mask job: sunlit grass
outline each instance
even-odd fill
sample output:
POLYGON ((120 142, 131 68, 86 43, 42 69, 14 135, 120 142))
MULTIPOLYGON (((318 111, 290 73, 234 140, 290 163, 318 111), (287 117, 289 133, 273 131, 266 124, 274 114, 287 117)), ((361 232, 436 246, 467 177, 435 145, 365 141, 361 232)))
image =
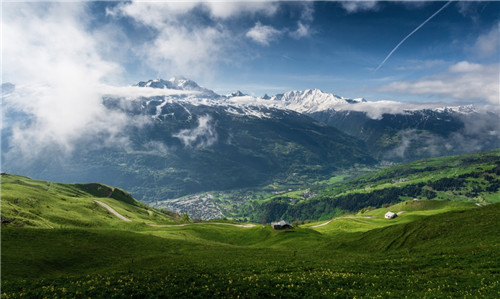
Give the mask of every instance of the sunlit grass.
POLYGON ((2 225, 2 298, 101 298, 106 297, 165 298, 265 298, 274 297, 315 298, 332 297, 405 298, 464 297, 497 298, 500 294, 500 227, 498 219, 500 204, 492 204, 481 207, 469 202, 431 201, 408 201, 384 208, 345 215, 324 226, 313 228, 319 223, 300 225, 292 230, 273 230, 268 224, 245 227, 207 223, 182 226, 152 227, 143 223, 175 223, 172 219, 160 214, 149 215, 145 206, 131 204, 108 197, 96 197, 72 186, 36 182, 12 176, 26 184, 15 184, 3 176, 2 216, 16 221, 2 225), (93 199, 104 201, 133 222, 124 222, 96 204, 93 199), (391 221, 383 218, 385 211, 404 212, 391 221))

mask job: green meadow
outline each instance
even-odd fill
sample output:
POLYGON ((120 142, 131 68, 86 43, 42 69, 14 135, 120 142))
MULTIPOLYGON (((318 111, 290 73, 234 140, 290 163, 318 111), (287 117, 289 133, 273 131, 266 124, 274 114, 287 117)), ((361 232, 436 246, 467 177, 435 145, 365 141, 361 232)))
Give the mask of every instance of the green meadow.
POLYGON ((304 224, 285 230, 274 230, 268 225, 222 221, 200 222, 184 221, 177 215, 152 209, 134 199, 123 190, 100 184, 62 184, 33 180, 20 176, 6 174, 2 176, 1 287, 2 298, 210 298, 269 298, 273 297, 310 298, 360 298, 500 298, 500 203, 480 204, 474 201, 435 199, 408 200, 378 208, 368 208, 328 220, 304 224), (123 221, 96 201, 105 203, 115 211, 131 221, 123 221), (398 217, 388 220, 383 217, 387 211, 398 213, 398 217))
POLYGON ((337 177, 333 177, 327 187, 323 185, 316 186, 312 185, 307 189, 274 195, 263 200, 257 201, 250 200, 247 204, 240 207, 240 218, 244 217, 259 222, 262 218, 269 222, 275 219, 288 219, 302 221, 313 219, 327 220, 346 213, 353 213, 372 207, 379 207, 391 205, 401 202, 415 199, 422 200, 435 200, 486 204, 500 202, 500 150, 495 150, 463 155, 431 158, 385 168, 365 174, 358 169, 360 176, 348 178, 344 172, 337 177))

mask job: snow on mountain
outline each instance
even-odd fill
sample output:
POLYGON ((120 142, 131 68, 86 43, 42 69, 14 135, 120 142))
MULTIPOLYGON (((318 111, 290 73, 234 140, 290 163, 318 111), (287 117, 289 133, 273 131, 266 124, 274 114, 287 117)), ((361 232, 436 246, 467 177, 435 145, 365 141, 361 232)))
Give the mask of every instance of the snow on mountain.
POLYGON ((201 94, 193 95, 187 98, 191 104, 200 105, 200 104, 221 106, 225 105, 236 106, 248 111, 249 106, 256 106, 279 109, 292 110, 301 113, 312 113, 320 111, 334 110, 336 106, 348 104, 353 104, 367 102, 363 98, 353 99, 336 96, 336 95, 324 92, 318 89, 295 90, 272 96, 254 97, 245 94, 239 90, 230 94, 223 96, 217 94, 211 90, 201 87, 195 82, 183 77, 175 77, 168 80, 158 79, 139 82, 136 86, 153 88, 198 91, 201 94))
POLYGON ((225 96, 228 98, 237 97, 246 96, 247 96, 247 95, 243 93, 239 90, 238 90, 234 92, 225 96))
POLYGON ((435 108, 434 111, 444 113, 455 113, 468 114, 472 113, 477 112, 477 109, 473 106, 475 105, 467 105, 463 106, 443 107, 435 108))
POLYGON ((205 98, 207 97, 214 98, 219 98, 220 96, 213 91, 200 86, 195 82, 191 80, 185 78, 181 76, 173 77, 169 80, 157 79, 150 80, 145 82, 141 81, 134 86, 142 87, 146 87, 162 89, 168 89, 193 91, 197 91, 201 93, 197 96, 205 98))
POLYGON ((192 105, 221 106, 226 107, 226 111, 233 114, 246 115, 251 115, 259 117, 266 117, 270 115, 260 112, 262 108, 289 110, 305 114, 312 114, 320 112, 352 111, 366 112, 370 118, 380 118, 382 113, 397 114, 413 113, 417 111, 431 110, 440 113, 454 113, 467 114, 476 112, 476 108, 472 105, 451 107, 425 106, 401 102, 387 101, 368 102, 363 98, 347 98, 339 96, 316 89, 294 90, 271 96, 265 95, 261 97, 256 97, 245 94, 239 90, 230 94, 221 96, 213 91, 200 86, 194 81, 181 77, 174 77, 168 80, 158 79, 138 82, 135 86, 168 90, 178 90, 195 92, 186 96, 179 97, 165 95, 163 99, 159 104, 158 111, 164 106, 166 101, 171 102, 185 102, 192 105))
POLYGON ((336 105, 351 104, 367 101, 363 99, 352 99, 340 97, 330 93, 326 93, 318 89, 307 89, 305 90, 295 90, 273 96, 268 100, 280 106, 280 105, 287 109, 293 110, 300 113, 312 113, 321 111, 334 110, 336 105))

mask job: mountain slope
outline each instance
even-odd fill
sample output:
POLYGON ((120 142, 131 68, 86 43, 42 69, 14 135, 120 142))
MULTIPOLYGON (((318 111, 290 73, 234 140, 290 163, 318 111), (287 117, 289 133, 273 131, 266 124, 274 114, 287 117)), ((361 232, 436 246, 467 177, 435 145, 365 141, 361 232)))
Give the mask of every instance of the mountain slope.
POLYGON ((295 181, 300 182, 330 176, 333 171, 355 165, 371 165, 376 162, 366 153, 362 142, 339 131, 318 123, 306 116, 292 111, 255 106, 208 105, 197 102, 191 98, 177 99, 166 97, 154 97, 131 99, 106 97, 103 103, 111 110, 126 114, 142 124, 130 125, 122 138, 128 142, 114 147, 100 147, 93 144, 83 144, 74 150, 71 157, 61 157, 60 161, 39 159, 23 166, 22 160, 9 159, 4 162, 4 170, 57 181, 99 181, 128 190, 136 198, 144 202, 163 200, 201 191, 233 189, 266 185, 276 180, 295 181))
MULTIPOLYGON (((166 296, 185 297, 272 297, 287 296, 292 298, 342 296, 363 297, 405 296, 412 295, 420 298, 440 296, 452 297, 459 296, 496 297, 500 283, 497 260, 500 247, 498 219, 500 204, 484 206, 426 216, 398 224, 381 219, 382 227, 359 231, 355 229, 328 231, 318 228, 296 227, 293 232, 272 230, 270 226, 246 228, 228 226, 202 225, 167 227, 144 227, 132 226, 93 228, 34 229, 2 225, 2 298, 27 297, 162 297, 166 296)), ((415 210, 407 214, 420 212, 415 210)))
MULTIPOLYGON (((450 153, 470 152, 500 147, 498 124, 500 117, 493 112, 485 114, 472 107, 437 109, 394 109, 361 99, 348 99, 314 89, 287 92, 283 94, 258 98, 238 92, 228 95, 220 95, 184 77, 175 77, 168 80, 158 79, 140 82, 127 90, 132 95, 120 96, 107 95, 103 97, 102 105, 111 118, 120 123, 116 129, 105 122, 107 129, 87 132, 79 139, 80 132, 71 132, 66 143, 53 145, 49 142, 33 151, 33 155, 18 156, 26 151, 17 151, 15 145, 28 147, 25 140, 20 140, 17 133, 37 121, 29 115, 13 109, 5 113, 6 126, 2 130, 2 171, 22 174, 37 178, 66 182, 79 181, 98 181, 128 190, 135 198, 149 203, 171 199, 203 191, 224 190, 261 187, 269 184, 298 185, 328 178, 338 171, 360 166, 373 166, 377 161, 400 162, 450 153), (389 111, 378 118, 371 111, 389 111)), ((401 108, 403 103, 395 103, 401 108)))
POLYGON ((96 228, 109 227, 121 227, 126 224, 103 207, 99 203, 110 206, 114 210, 130 219, 135 223, 174 223, 173 213, 169 216, 152 209, 134 199, 126 192, 120 189, 96 183, 86 184, 65 184, 34 180, 21 176, 9 174, 1 175, 2 196, 1 209, 2 213, 1 218, 3 225, 18 227, 56 228, 63 227, 92 227, 96 228))
POLYGON ((336 128, 369 144, 369 152, 377 159, 400 162, 435 156, 465 153, 492 149, 500 147, 499 129, 500 117, 496 112, 481 112, 472 107, 455 107, 457 108, 407 110, 400 113, 384 113, 378 118, 370 118, 366 112, 345 110, 333 111, 323 111, 309 114, 315 119, 336 128))
POLYGON ((366 100, 361 98, 357 99, 351 99, 337 96, 333 94, 327 93, 317 89, 309 89, 305 90, 295 90, 269 97, 267 100, 269 104, 295 111, 300 113, 309 114, 322 111, 331 111, 342 105, 366 102, 366 100))
MULTIPOLYGON (((256 107, 290 110, 307 115, 318 121, 338 129, 343 132, 360 139, 371 145, 368 149, 370 154, 377 159, 395 162, 409 161, 434 156, 466 153, 492 149, 500 147, 500 131, 498 125, 500 121, 498 107, 494 106, 483 108, 471 105, 463 106, 442 107, 434 105, 416 104, 388 101, 369 102, 362 98, 352 99, 342 97, 316 89, 294 90, 272 96, 254 97, 245 95, 240 92, 225 96, 220 96, 210 91, 211 96, 207 96, 207 89, 201 95, 189 98, 192 102, 200 104, 207 104, 211 106, 231 106, 238 107, 243 110, 243 114, 258 113, 256 107)), ((174 77, 171 81, 179 80, 174 77)))
POLYGON ((355 212, 368 207, 380 207, 402 201, 415 199, 422 200, 434 199, 455 201, 472 202, 480 204, 495 203, 499 201, 500 195, 500 150, 474 154, 428 159, 395 166, 346 182, 341 182, 325 189, 312 189, 308 192, 315 196, 298 197, 293 194, 280 194, 262 201, 254 201, 245 206, 240 208, 241 217, 248 217, 256 222, 263 218, 269 222, 278 219, 327 219, 346 212, 355 212))

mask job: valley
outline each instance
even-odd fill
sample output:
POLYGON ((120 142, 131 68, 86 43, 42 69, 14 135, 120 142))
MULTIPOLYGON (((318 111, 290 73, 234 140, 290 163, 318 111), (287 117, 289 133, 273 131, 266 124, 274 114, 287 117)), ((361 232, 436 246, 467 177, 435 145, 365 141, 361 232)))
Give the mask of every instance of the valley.
POLYGON ((328 219, 347 212, 353 212, 369 207, 379 207, 385 204, 395 204, 401 201, 416 199, 434 199, 481 203, 498 203, 498 193, 500 182, 498 178, 499 160, 499 150, 480 153, 425 159, 390 167, 359 168, 341 172, 328 180, 302 185, 273 184, 264 188, 201 193, 172 200, 155 202, 152 206, 157 208, 166 207, 180 213, 189 213, 193 218, 210 219, 210 215, 216 214, 220 217, 259 222, 263 219, 267 222, 283 218, 302 222, 311 219, 328 219), (205 211, 199 207, 208 207, 205 211))
POLYGON ((69 153, 62 152, 55 156, 50 148, 42 149, 38 155, 19 156, 14 146, 16 128, 28 123, 31 117, 15 112, 5 114, 8 125, 2 130, 2 171, 22 174, 35 178, 69 183, 96 181, 127 190, 137 199, 148 204, 186 211, 194 218, 209 219, 238 215, 237 207, 246 203, 245 193, 260 194, 253 200, 270 197, 273 192, 286 192, 306 189, 310 186, 346 175, 350 177, 381 167, 430 157, 490 150, 500 147, 497 125, 500 121, 496 108, 486 109, 470 105, 445 107, 413 105, 395 102, 376 102, 339 96, 316 89, 293 90, 277 95, 257 97, 237 92, 226 95, 220 95, 184 77, 174 77, 168 80, 157 79, 140 82, 128 88, 137 96, 105 94, 101 100, 106 113, 126 120, 122 127, 112 134, 95 134, 77 141, 69 153), (189 202, 197 204, 185 210, 189 202))
MULTIPOLYGON (((269 224, 244 223, 227 220, 200 221, 165 210, 153 209, 135 200, 126 191, 100 184, 65 184, 33 180, 26 177, 8 174, 2 174, 2 298, 38 297, 180 297, 261 297, 286 296, 294 298, 313 297, 361 296, 370 298, 392 296, 432 297, 438 295, 445 297, 496 297, 500 292, 500 277, 497 257, 500 252, 500 234, 497 215, 500 211, 498 183, 499 151, 466 155, 429 159, 387 168, 344 181, 338 180, 308 191, 323 199, 330 194, 355 194, 369 186, 374 191, 397 187, 402 193, 397 201, 362 202, 362 209, 351 212, 343 210, 335 217, 322 220, 292 221, 293 229, 273 230, 269 224), (421 189, 437 192, 433 198, 410 198, 403 187, 426 181, 421 189), (396 218, 388 220, 383 217, 389 211, 398 214, 396 218), (110 209, 97 203, 105 203, 110 209)), ((277 194, 261 200, 262 209, 280 197, 302 196, 304 191, 277 194)), ((315 196, 298 200, 294 207, 315 200, 315 196)))
POLYGON ((0 298, 145 298, 201 299, 332 298, 500 298, 500 1, 307 1, 227 0, 27 1, 0 1, 1 74, 0 79, 0 298))

